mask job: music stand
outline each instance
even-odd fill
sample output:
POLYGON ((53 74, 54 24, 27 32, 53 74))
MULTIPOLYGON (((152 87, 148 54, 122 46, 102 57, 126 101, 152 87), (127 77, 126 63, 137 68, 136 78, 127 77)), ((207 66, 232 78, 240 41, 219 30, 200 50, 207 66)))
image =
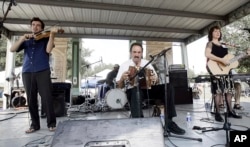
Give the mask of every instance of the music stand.
POLYGON ((196 140, 200 142, 202 142, 202 139, 200 138, 194 138, 182 136, 172 135, 169 130, 168 127, 167 128, 169 122, 168 121, 168 116, 167 109, 166 109, 168 105, 167 96, 167 84, 166 75, 164 74, 168 73, 167 70, 166 66, 167 64, 166 55, 165 55, 167 51, 168 51, 172 48, 170 48, 162 50, 160 53, 159 53, 153 56, 149 56, 154 59, 155 57, 158 58, 162 56, 164 57, 164 71, 163 69, 164 75, 164 79, 163 77, 164 85, 164 102, 165 100, 164 106, 164 110, 165 118, 164 116, 165 125, 163 126, 164 130, 164 137, 173 137, 187 139, 192 140, 196 140))

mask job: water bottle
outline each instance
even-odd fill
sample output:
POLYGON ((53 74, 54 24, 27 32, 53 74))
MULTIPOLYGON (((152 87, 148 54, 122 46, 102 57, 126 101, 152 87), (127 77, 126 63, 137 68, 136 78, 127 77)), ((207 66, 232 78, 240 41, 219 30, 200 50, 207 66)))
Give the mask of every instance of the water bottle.
POLYGON ((211 104, 207 102, 206 104, 205 102, 205 108, 207 112, 211 112, 211 104))
POLYGON ((192 128, 192 120, 191 116, 189 112, 187 112, 186 120, 187 128, 190 129, 192 128))
POLYGON ((164 114, 161 113, 160 115, 160 119, 163 127, 165 126, 165 118, 164 114))

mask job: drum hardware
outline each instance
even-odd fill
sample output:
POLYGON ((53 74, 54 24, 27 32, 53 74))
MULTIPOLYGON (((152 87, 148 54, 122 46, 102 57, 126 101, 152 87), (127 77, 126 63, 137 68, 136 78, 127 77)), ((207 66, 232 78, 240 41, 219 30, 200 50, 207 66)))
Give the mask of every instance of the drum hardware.
POLYGON ((68 109, 68 111, 83 112, 85 113, 90 112, 94 113, 95 110, 96 112, 96 98, 93 98, 89 95, 79 95, 76 99, 75 101, 78 102, 82 103, 80 105, 76 105, 72 106, 68 109))
POLYGON ((6 78, 6 82, 7 81, 9 82, 10 92, 12 94, 9 94, 5 93, 4 95, 7 99, 6 104, 7 108, 11 108, 11 107, 15 108, 22 107, 26 106, 26 102, 27 102, 25 95, 25 91, 24 89, 19 87, 20 72, 16 75, 13 71, 11 74, 11 77, 6 78), (13 82, 16 81, 16 87, 11 87, 11 82, 13 82))

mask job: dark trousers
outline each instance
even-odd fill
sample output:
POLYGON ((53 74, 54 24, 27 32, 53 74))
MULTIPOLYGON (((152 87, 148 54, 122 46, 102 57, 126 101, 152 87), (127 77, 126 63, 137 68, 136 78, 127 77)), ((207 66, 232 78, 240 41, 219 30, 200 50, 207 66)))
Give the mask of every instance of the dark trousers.
MULTIPOLYGON (((140 89, 139 92, 140 97, 138 100, 137 95, 137 88, 135 87, 126 91, 128 101, 130 105, 131 115, 134 118, 139 117, 143 117, 142 106, 142 101, 148 99, 152 99, 157 98, 154 96, 156 96, 162 100, 166 106, 167 113, 165 113, 168 118, 168 119, 172 120, 172 118, 177 116, 176 110, 175 107, 175 99, 174 101, 175 96, 175 92, 174 88, 171 84, 167 84, 167 88, 166 95, 165 97, 165 85, 163 85, 155 91, 153 95, 152 94, 148 94, 152 97, 148 98, 147 99, 148 93, 147 95, 147 89, 140 89), (167 106, 165 102, 165 101, 167 101, 167 106)), ((149 93, 153 91, 149 90, 148 89, 149 93)))
POLYGON ((55 127, 56 125, 56 119, 54 111, 53 101, 52 92, 52 85, 50 77, 50 70, 45 70, 40 72, 32 73, 24 73, 22 74, 23 82, 26 92, 27 95, 28 105, 31 117, 32 122, 31 125, 34 129, 40 129, 40 122, 38 108, 39 108, 38 101, 38 96, 37 98, 38 93, 40 94, 41 98, 42 105, 47 116, 47 126, 50 127, 55 127))
MULTIPOLYGON (((129 104, 130 104, 131 115, 133 118, 136 117, 143 117, 142 106, 142 101, 147 99, 146 96, 148 95, 146 89, 139 89, 139 93, 140 95, 138 100, 137 96, 138 94, 137 87, 133 87, 135 88, 129 89, 126 92, 129 104)), ((166 89, 168 91, 165 91, 165 87, 164 87, 165 85, 160 88, 162 89, 158 89, 157 93, 155 93, 151 99, 152 99, 155 97, 160 97, 161 101, 162 99, 164 103, 164 105, 166 105, 167 112, 167 115, 168 119, 172 120, 172 118, 177 116, 175 108, 175 102, 174 100, 175 96, 175 92, 174 88, 171 84, 167 84, 167 88, 166 89), (167 106, 165 102, 165 101, 166 99, 167 101, 167 106), (166 92, 166 97, 165 95, 166 92)), ((149 92, 151 91, 149 90, 148 90, 149 92)))
POLYGON ((166 105, 168 119, 172 120, 172 118, 177 116, 175 106, 175 99, 174 101, 175 97, 175 93, 174 86, 171 85, 173 84, 167 84, 167 97, 164 98, 164 104, 166 99, 167 99, 167 107, 166 105))

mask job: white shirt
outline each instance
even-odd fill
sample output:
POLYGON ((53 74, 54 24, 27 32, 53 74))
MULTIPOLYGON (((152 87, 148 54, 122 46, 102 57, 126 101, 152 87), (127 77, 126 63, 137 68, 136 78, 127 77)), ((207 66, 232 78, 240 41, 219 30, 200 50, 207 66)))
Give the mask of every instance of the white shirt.
MULTIPOLYGON (((129 70, 129 66, 136 66, 136 65, 133 61, 132 59, 129 60, 121 64, 116 78, 116 81, 119 81, 120 80, 122 75, 124 72, 129 70)), ((141 59, 141 62, 140 67, 144 67, 149 61, 144 59, 141 59)), ((157 76, 156 72, 152 65, 150 63, 146 68, 153 70, 154 74, 155 75, 157 76)), ((129 85, 128 88, 129 89, 133 87, 132 85, 129 85)))

